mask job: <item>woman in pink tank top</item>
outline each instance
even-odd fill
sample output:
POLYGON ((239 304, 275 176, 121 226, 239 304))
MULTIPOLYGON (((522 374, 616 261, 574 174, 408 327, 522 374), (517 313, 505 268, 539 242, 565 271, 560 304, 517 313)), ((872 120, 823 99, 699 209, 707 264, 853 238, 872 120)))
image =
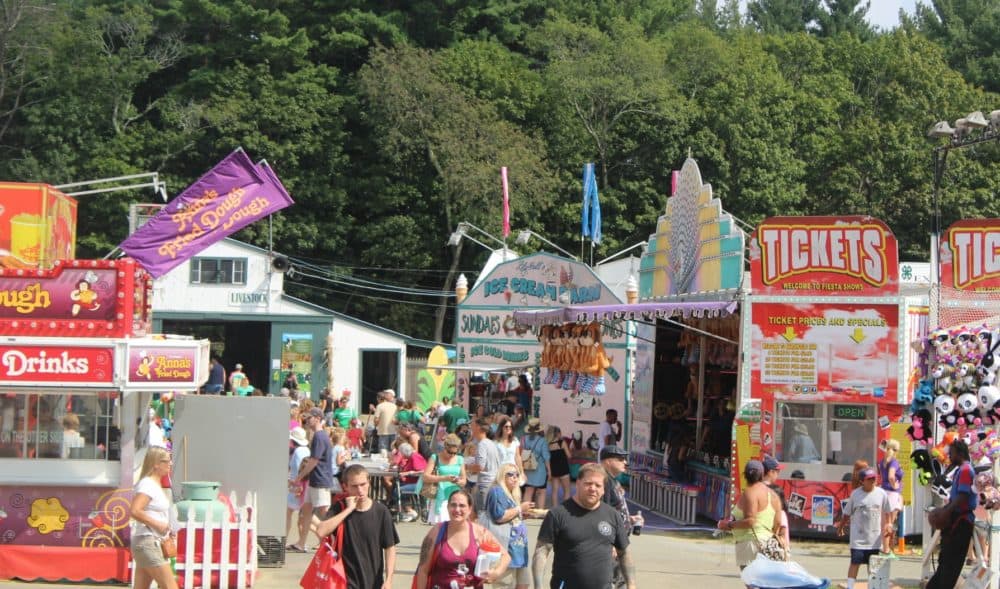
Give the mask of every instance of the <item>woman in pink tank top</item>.
POLYGON ((448 499, 449 522, 437 525, 429 531, 422 544, 419 564, 416 575, 418 589, 464 589, 468 587, 482 589, 484 582, 491 583, 503 575, 509 562, 509 555, 504 551, 498 564, 481 577, 474 576, 476 561, 479 555, 479 543, 498 543, 490 532, 472 520, 474 513, 471 497, 466 490, 456 490, 448 499))

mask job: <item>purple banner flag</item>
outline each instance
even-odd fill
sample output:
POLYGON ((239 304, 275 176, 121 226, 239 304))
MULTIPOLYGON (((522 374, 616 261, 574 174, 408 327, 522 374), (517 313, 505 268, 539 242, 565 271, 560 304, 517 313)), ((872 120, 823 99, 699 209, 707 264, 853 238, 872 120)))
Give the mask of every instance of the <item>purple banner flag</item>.
POLYGON ((291 205, 293 201, 275 174, 266 163, 254 164, 242 149, 237 149, 181 193, 148 222, 118 246, 133 258, 155 278, 161 276, 211 245, 255 221, 291 205))

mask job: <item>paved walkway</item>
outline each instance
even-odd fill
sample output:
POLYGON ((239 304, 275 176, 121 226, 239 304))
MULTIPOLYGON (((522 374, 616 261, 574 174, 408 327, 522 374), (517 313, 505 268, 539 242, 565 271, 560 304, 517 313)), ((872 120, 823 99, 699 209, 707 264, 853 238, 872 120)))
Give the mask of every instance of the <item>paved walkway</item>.
MULTIPOLYGON (((739 589, 743 587, 739 578, 731 542, 713 538, 704 531, 648 532, 633 538, 633 552, 638 568, 638 588, 643 589, 691 586, 703 583, 706 588, 739 589)), ((848 564, 848 551, 845 543, 797 543, 793 541, 794 559, 814 575, 831 578, 835 584, 843 582, 848 564)), ((394 589, 408 589, 418 561, 420 543, 430 527, 419 523, 402 523, 398 525, 401 542, 398 548, 397 569, 393 584, 394 589)), ((262 568, 254 589, 290 589, 296 586, 312 555, 289 553, 284 568, 262 568)), ((892 563, 891 577, 895 583, 904 587, 919 586, 920 566, 919 557, 910 555, 892 563)), ((52 584, 53 589, 90 589, 109 585, 82 585, 52 584)), ((28 583, 0 582, 0 589, 24 589, 28 583)), ((533 548, 539 522, 531 521, 529 533, 533 548)))

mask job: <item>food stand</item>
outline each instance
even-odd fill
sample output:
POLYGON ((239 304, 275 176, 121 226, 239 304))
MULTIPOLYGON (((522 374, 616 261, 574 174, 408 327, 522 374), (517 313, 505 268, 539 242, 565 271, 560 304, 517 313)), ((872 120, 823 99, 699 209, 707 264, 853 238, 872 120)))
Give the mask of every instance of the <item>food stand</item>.
POLYGON ((916 320, 899 294, 897 242, 883 222, 868 217, 776 217, 767 219, 757 228, 750 245, 752 291, 744 300, 741 342, 745 362, 741 371, 740 404, 755 404, 754 418, 738 423, 734 430, 732 476, 737 485, 733 497, 740 493, 742 466, 763 452, 774 456, 784 465, 779 482, 787 495, 791 534, 832 537, 842 504, 851 492, 850 478, 855 460, 862 459, 875 466, 890 437, 905 438, 904 408, 908 401, 908 322, 916 320))
POLYGON ((131 491, 145 453, 148 436, 148 405, 154 391, 194 390, 207 378, 208 342, 149 335, 151 278, 130 259, 113 260, 60 260, 49 269, 0 269, 0 472, 4 473, 0 488, 0 578, 127 582, 129 578, 129 507, 131 491))
POLYGON ((598 427, 608 409, 616 409, 625 425, 631 385, 630 357, 634 345, 623 320, 605 321, 600 327, 600 339, 609 362, 604 374, 604 387, 587 392, 562 379, 558 382, 547 382, 548 371, 542 369, 544 345, 539 339, 541 324, 563 324, 565 304, 579 310, 598 309, 603 305, 620 305, 621 301, 586 264, 545 253, 537 253, 501 263, 477 283, 458 304, 456 324, 457 363, 430 368, 458 370, 456 390, 460 401, 474 414, 483 398, 490 400, 489 392, 478 386, 473 390, 471 378, 474 372, 529 372, 534 390, 529 415, 540 418, 544 426, 555 425, 572 438, 571 447, 576 457, 591 456, 596 448, 598 427), (514 319, 525 312, 532 317, 531 323, 514 319))

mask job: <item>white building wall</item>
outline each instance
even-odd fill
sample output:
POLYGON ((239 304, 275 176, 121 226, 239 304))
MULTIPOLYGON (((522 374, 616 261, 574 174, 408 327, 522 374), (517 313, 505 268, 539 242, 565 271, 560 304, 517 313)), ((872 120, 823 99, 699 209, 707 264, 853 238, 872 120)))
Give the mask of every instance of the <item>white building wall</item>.
POLYGON ((154 281, 153 296, 153 312, 190 312, 195 311, 208 313, 309 315, 313 313, 281 298, 284 274, 272 271, 270 258, 263 252, 231 240, 223 240, 198 253, 197 258, 247 258, 246 285, 216 284, 190 284, 190 259, 154 281))
POLYGON ((360 325, 340 319, 335 319, 332 327, 333 337, 334 359, 333 390, 338 392, 346 388, 352 390, 351 401, 353 408, 358 414, 367 413, 367 407, 360 407, 361 380, 362 378, 361 359, 363 351, 396 351, 398 355, 399 384, 397 396, 406 390, 406 372, 405 367, 406 345, 402 338, 396 338, 377 330, 367 329, 360 325))

